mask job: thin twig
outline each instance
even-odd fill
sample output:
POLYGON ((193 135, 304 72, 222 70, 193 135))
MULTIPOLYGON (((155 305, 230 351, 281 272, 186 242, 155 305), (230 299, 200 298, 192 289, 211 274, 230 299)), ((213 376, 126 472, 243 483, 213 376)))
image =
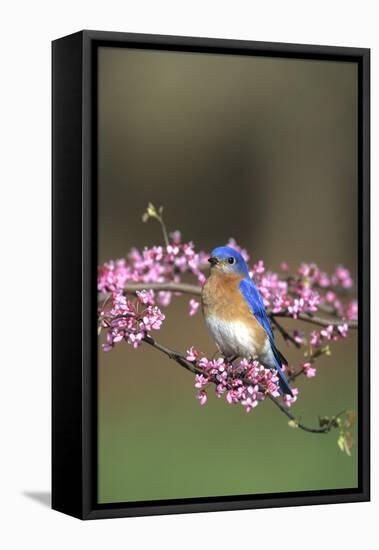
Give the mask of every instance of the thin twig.
POLYGON ((170 244, 167 229, 163 217, 163 206, 160 206, 158 209, 149 201, 146 212, 143 214, 142 219, 143 222, 147 222, 150 219, 155 219, 160 223, 165 244, 167 248, 170 244))
MULTIPOLYGON (((316 359, 325 354, 325 348, 319 348, 321 349, 317 349, 308 357, 306 362, 311 364, 315 363, 316 359)), ((301 366, 298 370, 294 372, 288 377, 288 382, 292 382, 301 375, 306 373, 305 372, 305 368, 301 366)))
POLYGON ((295 340, 295 338, 285 330, 283 326, 276 320, 274 315, 270 313, 270 318, 272 322, 276 327, 279 331, 283 337, 285 341, 290 341, 295 347, 299 349, 301 346, 301 344, 295 340))
POLYGON ((293 382, 297 377, 301 375, 305 372, 303 367, 302 367, 288 377, 288 382, 293 382))
POLYGON ((154 338, 149 335, 145 335, 143 338, 143 341, 163 353, 171 359, 175 361, 181 366, 187 370, 194 374, 202 374, 203 371, 194 364, 188 361, 183 355, 179 353, 174 350, 168 348, 157 342, 154 338))
POLYGON ((307 432, 311 433, 315 433, 322 434, 329 433, 334 426, 335 422, 335 419, 342 415, 345 411, 340 412, 339 414, 334 417, 332 417, 329 423, 325 425, 318 428, 311 428, 305 425, 298 421, 296 417, 289 411, 287 407, 278 400, 273 397, 269 394, 268 395, 269 399, 291 420, 295 423, 296 427, 297 427, 307 432))

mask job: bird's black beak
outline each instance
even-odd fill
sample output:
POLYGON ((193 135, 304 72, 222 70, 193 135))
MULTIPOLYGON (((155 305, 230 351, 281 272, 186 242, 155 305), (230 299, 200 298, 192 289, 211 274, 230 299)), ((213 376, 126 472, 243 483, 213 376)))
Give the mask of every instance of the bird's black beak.
POLYGON ((212 265, 210 266, 214 266, 218 263, 218 259, 215 257, 210 257, 208 260, 208 262, 212 265))

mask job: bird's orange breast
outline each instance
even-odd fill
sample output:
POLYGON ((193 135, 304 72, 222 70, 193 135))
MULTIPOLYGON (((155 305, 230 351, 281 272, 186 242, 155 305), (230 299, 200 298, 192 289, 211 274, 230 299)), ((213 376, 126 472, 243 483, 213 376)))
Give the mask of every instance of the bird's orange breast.
POLYGON ((239 285, 244 276, 232 275, 214 272, 210 276, 203 287, 202 296, 202 307, 205 318, 213 317, 224 322, 242 322, 247 326, 258 348, 263 347, 266 341, 267 336, 265 331, 256 319, 240 290, 239 285))

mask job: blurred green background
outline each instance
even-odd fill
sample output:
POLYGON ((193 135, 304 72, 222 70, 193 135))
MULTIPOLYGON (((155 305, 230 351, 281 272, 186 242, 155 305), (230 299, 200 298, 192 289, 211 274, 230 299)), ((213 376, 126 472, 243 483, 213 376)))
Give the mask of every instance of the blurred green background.
MULTIPOLYGON (((287 260, 294 269, 300 261, 316 261, 322 269, 331 271, 337 263, 346 265, 356 279, 357 243, 357 67, 354 63, 151 51, 100 47, 98 81, 98 195, 99 262, 124 256, 132 246, 142 247, 162 243, 159 225, 140 221, 148 201, 165 207, 165 219, 170 230, 181 229, 185 240, 193 240, 199 249, 209 250, 233 237, 248 250, 254 262, 261 258, 269 268, 276 269, 282 260, 287 260)), ((230 406, 211 395, 205 407, 199 407, 191 375, 154 350, 143 347, 135 351, 125 344, 106 354, 99 350, 98 373, 98 459, 99 503, 356 487, 357 483, 357 455, 355 446, 351 457, 341 453, 336 444, 338 434, 316 435, 289 428, 285 417, 268 401, 248 414, 239 406, 230 406)), ((332 415, 343 409, 357 409, 357 335, 351 333, 346 341, 334 345, 332 357, 320 359, 316 379, 299 379, 300 396, 292 411, 306 423, 317 425, 317 415, 332 415)), ((187 313, 188 296, 176 299, 166 311, 167 319, 158 334, 160 342, 184 352, 191 344, 209 354, 216 351, 200 313, 191 319, 187 313)), ((288 350, 278 335, 279 347, 295 365, 303 359, 298 351, 288 350)), ((311 328, 288 320, 286 327, 311 328)))

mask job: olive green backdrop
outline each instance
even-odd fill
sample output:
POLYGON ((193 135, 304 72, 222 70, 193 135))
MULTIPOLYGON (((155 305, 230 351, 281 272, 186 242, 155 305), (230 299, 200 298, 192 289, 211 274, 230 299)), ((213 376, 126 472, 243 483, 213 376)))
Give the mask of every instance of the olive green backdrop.
MULTIPOLYGON (((356 277, 357 221, 357 66, 351 63, 103 48, 99 49, 98 104, 98 124, 99 262, 124 256, 132 246, 149 246, 162 242, 158 224, 142 224, 141 217, 148 201, 164 206, 167 226, 182 230, 184 239, 194 241, 199 249, 209 250, 233 237, 248 250, 254 261, 262 258, 267 266, 275 270, 283 259, 295 266, 302 261, 316 261, 322 269, 331 270, 338 264, 345 264, 356 277)), ((191 375, 156 351, 142 347, 135 351, 125 343, 107 354, 99 351, 98 426, 99 502, 112 502, 355 487, 357 483, 356 447, 351 458, 337 448, 337 431, 327 435, 315 435, 288 428, 286 418, 268 401, 247 415, 241 406, 231 406, 211 395, 205 408, 198 405, 191 375)), ((357 351, 356 334, 351 334, 347 341, 334 345, 332 357, 319 360, 316 379, 299 379, 300 397, 292 410, 305 422, 317 425, 317 415, 331 415, 345 408, 356 409, 357 351)), ((210 354, 215 350, 200 313, 192 319, 187 315, 188 297, 176 300, 166 311, 167 319, 158 336, 161 342, 184 352, 191 344, 210 354)), ((278 341, 291 361, 302 361, 299 352, 288 352, 278 336, 278 341)), ((292 320, 286 326, 300 326, 292 320)))

